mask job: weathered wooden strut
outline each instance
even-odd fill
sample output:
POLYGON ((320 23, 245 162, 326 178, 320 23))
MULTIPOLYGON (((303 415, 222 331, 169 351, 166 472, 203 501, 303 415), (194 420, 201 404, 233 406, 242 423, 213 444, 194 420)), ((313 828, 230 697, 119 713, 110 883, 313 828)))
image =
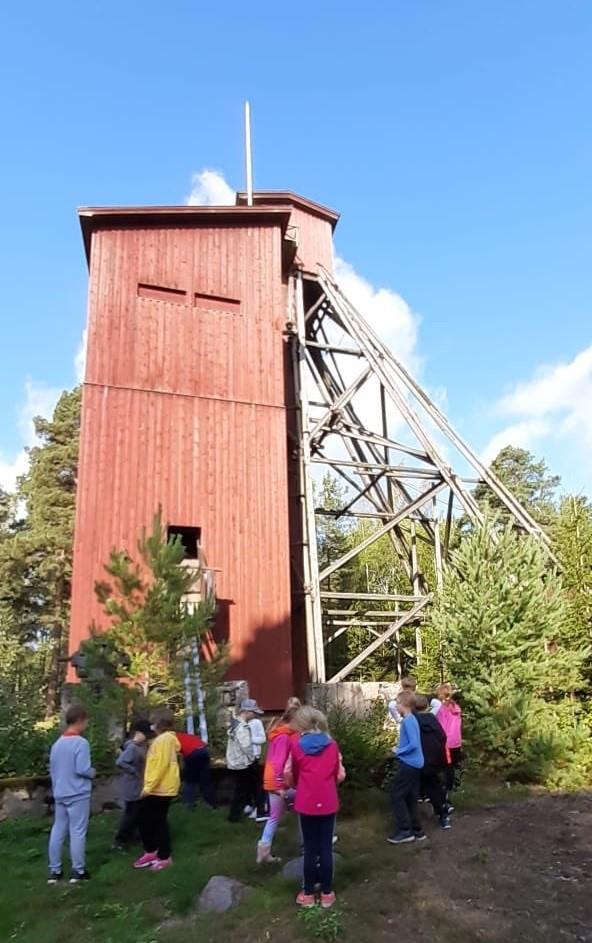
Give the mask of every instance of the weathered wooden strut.
POLYGON ((359 313, 323 268, 315 275, 296 273, 290 283, 291 320, 297 325, 291 343, 299 428, 305 610, 310 677, 314 682, 339 682, 363 665, 367 658, 395 636, 396 642, 395 661, 401 666, 400 630, 409 623, 415 626, 416 657, 422 659, 421 623, 432 594, 442 588, 444 566, 448 558, 455 509, 477 523, 483 516, 468 485, 484 481, 507 509, 518 528, 549 545, 549 538, 509 491, 455 431, 437 406, 359 313), (329 578, 383 536, 389 540, 410 584, 392 593, 353 593, 332 591, 329 578), (377 526, 341 556, 318 570, 316 524, 317 516, 374 520, 377 526), (342 668, 326 678, 325 649, 353 626, 365 629, 372 640, 342 668), (316 467, 325 466, 347 483, 349 497, 342 509, 315 506, 313 475, 316 467), (428 543, 433 551, 435 584, 430 587, 419 563, 418 542, 428 543), (453 451, 465 467, 461 476, 444 457, 453 451), (395 604, 395 611, 384 611, 377 605, 360 610, 360 601, 395 604), (330 608, 338 600, 348 601, 349 609, 330 608), (443 497, 445 509, 443 520, 437 506, 443 497))

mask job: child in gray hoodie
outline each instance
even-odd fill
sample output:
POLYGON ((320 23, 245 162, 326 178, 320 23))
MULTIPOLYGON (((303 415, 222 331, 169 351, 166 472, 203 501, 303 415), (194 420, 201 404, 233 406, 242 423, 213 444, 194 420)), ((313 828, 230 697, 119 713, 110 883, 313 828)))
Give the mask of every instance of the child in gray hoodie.
POLYGON ((86 838, 90 809, 92 782, 96 774, 91 762, 89 743, 82 735, 88 726, 88 714, 81 706, 71 706, 66 713, 66 731, 54 744, 50 753, 50 771, 55 809, 55 816, 49 842, 49 884, 54 884, 62 878, 62 852, 65 839, 69 835, 72 872, 70 884, 88 879, 85 863, 86 838))
POLYGON ((132 726, 130 731, 131 737, 125 744, 123 749, 116 761, 117 767, 121 770, 120 783, 120 798, 124 805, 124 810, 115 839, 114 846, 115 850, 125 850, 126 846, 134 839, 138 826, 141 794, 143 788, 146 757, 149 741, 154 735, 150 722, 146 720, 138 720, 132 726))

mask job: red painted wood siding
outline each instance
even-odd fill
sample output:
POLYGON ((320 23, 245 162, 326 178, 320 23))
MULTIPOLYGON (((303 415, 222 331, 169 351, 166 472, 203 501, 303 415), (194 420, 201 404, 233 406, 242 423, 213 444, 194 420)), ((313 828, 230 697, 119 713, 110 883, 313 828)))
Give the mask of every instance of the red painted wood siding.
POLYGON ((71 652, 77 649, 93 620, 106 625, 92 590, 112 547, 126 547, 133 555, 141 527, 149 525, 159 502, 166 522, 200 527, 208 565, 219 568, 218 595, 222 601, 222 622, 227 621, 233 666, 230 676, 248 679, 252 692, 267 708, 279 708, 292 689, 288 500, 283 337, 285 312, 282 300, 281 233, 280 225, 208 226, 197 227, 100 230, 93 235, 91 257, 88 358, 83 404, 72 601, 71 652), (137 292, 139 285, 185 292, 186 303, 171 302, 137 292), (195 293, 216 297, 211 307, 195 293), (220 298, 231 301, 226 311, 220 298))

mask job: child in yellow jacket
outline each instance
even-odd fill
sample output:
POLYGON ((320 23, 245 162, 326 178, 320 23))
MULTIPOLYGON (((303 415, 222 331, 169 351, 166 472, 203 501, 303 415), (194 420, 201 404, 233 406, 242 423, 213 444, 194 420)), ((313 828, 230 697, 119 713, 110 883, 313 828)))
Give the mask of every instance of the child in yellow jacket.
POLYGON ((140 806, 140 832, 145 853, 134 863, 134 868, 139 869, 163 870, 172 864, 170 833, 167 820, 168 812, 172 799, 177 796, 180 786, 180 775, 178 757, 180 746, 174 732, 174 719, 172 714, 166 714, 160 718, 155 727, 157 735, 148 751, 144 776, 144 783, 140 806))

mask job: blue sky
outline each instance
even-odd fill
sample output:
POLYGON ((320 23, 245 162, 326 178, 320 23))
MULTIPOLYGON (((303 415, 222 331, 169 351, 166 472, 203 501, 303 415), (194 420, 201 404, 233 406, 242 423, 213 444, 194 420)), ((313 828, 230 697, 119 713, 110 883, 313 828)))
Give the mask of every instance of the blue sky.
POLYGON ((254 107, 255 186, 293 189, 343 212, 336 237, 336 250, 371 286, 395 291, 407 301, 407 353, 462 433, 485 455, 509 439, 545 456, 570 489, 592 491, 592 265, 592 130, 589 113, 592 88, 592 7, 587 0, 448 0, 368 0, 363 4, 302 1, 296 6, 267 2, 222 4, 59 0, 54 4, 25 1, 4 6, 0 19, 0 80, 3 91, 0 250, 1 267, 2 381, 0 391, 0 479, 8 480, 30 435, 30 414, 49 407, 56 390, 75 383, 74 361, 85 318, 86 271, 75 208, 87 204, 180 203, 190 192, 192 174, 216 168, 234 188, 242 186, 242 100, 249 96, 254 107))

